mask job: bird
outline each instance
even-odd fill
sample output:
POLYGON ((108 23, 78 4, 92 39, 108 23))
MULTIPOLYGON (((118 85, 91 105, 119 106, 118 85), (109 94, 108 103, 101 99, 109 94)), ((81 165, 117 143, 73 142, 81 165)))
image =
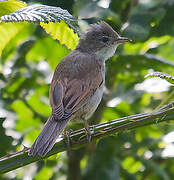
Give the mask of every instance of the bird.
MULTIPOLYGON (((56 140, 65 128, 69 121, 76 121, 82 122, 87 125, 87 121, 95 111, 99 104, 102 98, 105 81, 105 61, 114 55, 115 51, 119 44, 131 41, 129 38, 121 37, 109 24, 104 21, 99 22, 91 25, 89 29, 80 37, 77 47, 73 50, 66 56, 63 58, 56 68, 51 82, 49 95, 50 99, 50 103, 52 110, 51 114, 44 126, 44 128, 36 139, 29 151, 29 156, 39 156, 44 157, 53 147, 56 141, 56 140)), ((86 125, 87 132, 90 132, 86 125)))

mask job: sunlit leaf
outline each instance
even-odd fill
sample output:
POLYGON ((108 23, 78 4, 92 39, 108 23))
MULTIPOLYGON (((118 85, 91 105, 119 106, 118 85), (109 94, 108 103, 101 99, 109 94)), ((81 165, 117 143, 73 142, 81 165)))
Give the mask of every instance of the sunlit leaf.
POLYGON ((4 16, 3 15, 11 13, 17 10, 26 6, 27 4, 24 3, 24 2, 16 0, 9 0, 7 1, 3 0, 5 1, 0 1, 0 16, 4 16))
POLYGON ((35 22, 40 22, 40 24, 45 30, 48 33, 53 37, 53 39, 59 40, 60 43, 66 45, 69 49, 73 49, 76 47, 79 38, 77 33, 80 33, 79 30, 78 26, 77 21, 71 14, 69 14, 67 10, 64 10, 58 7, 47 6, 45 5, 34 4, 20 9, 20 10, 14 12, 9 15, 5 15, 1 17, 1 21, 8 22, 18 22, 22 21, 35 22))
POLYGON ((41 22, 40 25, 44 28, 46 32, 52 36, 52 38, 57 40, 61 43, 60 44, 66 45, 69 49, 75 49, 76 46, 78 42, 79 38, 76 32, 75 34, 74 31, 68 27, 68 26, 65 22, 61 20, 62 21, 58 22, 52 23, 54 22, 45 23, 41 22))
POLYGON ((142 163, 140 161, 136 161, 133 157, 126 157, 122 163, 123 168, 128 169, 129 172, 131 173, 135 173, 140 170, 141 166, 142 168, 142 163))
MULTIPOLYGON (((24 28, 26 24, 24 23, 8 23, 6 24, 1 22, 0 25, 0 35, 1 33, 0 40, 0 57, 2 52, 2 51, 4 48, 8 43, 11 39, 15 37, 17 33, 18 33, 24 28)), ((27 5, 23 2, 15 0, 11 0, 9 1, 0 1, 0 16, 11 13, 21 8, 26 6, 27 5)))
POLYGON ((4 48, 10 41, 12 39, 23 29, 26 27, 26 23, 5 23, 7 24, 3 23, 0 23, 0 35, 1 33, 0 40, 0 56, 1 56, 2 51, 4 48))
POLYGON ((61 45, 54 40, 48 36, 41 39, 38 39, 35 43, 31 50, 27 53, 26 57, 27 61, 39 62, 40 61, 46 59, 47 63, 51 66, 52 69, 55 69, 57 65, 63 58, 63 57, 69 53, 69 50, 65 47, 61 45))
POLYGON ((53 172, 52 168, 51 168, 46 167, 42 168, 40 172, 35 176, 35 180, 41 180, 39 179, 45 180, 50 179, 53 173, 53 172))
POLYGON ((16 100, 12 105, 13 110, 18 114, 18 122, 16 127, 16 131, 17 130, 21 132, 23 132, 28 128, 30 128, 34 126, 38 126, 40 124, 37 118, 34 119, 34 115, 31 109, 28 109, 26 105, 21 101, 20 100, 16 100))
POLYGON ((8 22, 17 22, 21 21, 34 22, 47 22, 45 23, 52 22, 60 22, 60 20, 64 20, 75 32, 79 32, 78 27, 77 20, 66 10, 64 10, 59 7, 48 6, 39 4, 34 4, 20 9, 14 12, 9 15, 5 15, 1 17, 1 21, 8 22))

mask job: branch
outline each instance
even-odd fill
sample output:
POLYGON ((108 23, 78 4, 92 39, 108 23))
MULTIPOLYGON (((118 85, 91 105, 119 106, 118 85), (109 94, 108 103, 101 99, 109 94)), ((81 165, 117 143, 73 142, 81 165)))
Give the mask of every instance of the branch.
MULTIPOLYGON (((174 102, 171 103, 151 113, 143 113, 121 118, 104 123, 92 126, 90 126, 94 131, 92 138, 92 140, 96 140, 103 137, 108 136, 111 134, 133 129, 144 126, 152 124, 157 124, 163 121, 173 120, 174 118, 174 102)), ((63 151, 67 150, 66 143, 62 136, 60 140, 60 141, 56 143, 51 151, 43 158, 38 156, 34 157, 28 155, 29 148, 25 148, 21 151, 13 154, 9 154, 4 157, 3 156, 0 160, 0 174, 5 173, 24 166, 31 163, 44 159, 57 153, 63 152, 63 151)), ((85 131, 84 129, 80 129, 80 130, 75 131, 70 134, 71 143, 71 147, 72 149, 76 149, 86 145, 88 143, 87 139, 85 135, 85 131)))

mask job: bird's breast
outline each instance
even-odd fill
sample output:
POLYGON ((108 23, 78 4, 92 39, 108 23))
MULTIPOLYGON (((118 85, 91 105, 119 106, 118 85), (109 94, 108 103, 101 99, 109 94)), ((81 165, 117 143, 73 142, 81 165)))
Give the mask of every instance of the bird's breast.
POLYGON ((103 83, 95 92, 88 100, 78 111, 74 116, 73 115, 71 120, 75 121, 82 122, 85 120, 89 119, 95 111, 100 103, 103 95, 103 93, 104 81, 103 83))
POLYGON ((86 119, 90 118, 90 116, 94 113, 101 101, 103 94, 103 85, 101 85, 100 88, 98 88, 94 94, 90 99, 88 103, 84 106, 84 111, 87 113, 83 116, 85 116, 84 119, 86 119))

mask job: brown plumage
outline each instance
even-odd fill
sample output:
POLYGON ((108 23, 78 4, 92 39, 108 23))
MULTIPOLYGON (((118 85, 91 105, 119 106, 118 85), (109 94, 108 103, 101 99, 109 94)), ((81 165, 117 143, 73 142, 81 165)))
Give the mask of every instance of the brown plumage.
POLYGON ((79 43, 76 49, 69 54, 60 62, 56 68, 51 84, 50 91, 50 102, 52 109, 52 113, 44 127, 42 131, 35 141, 30 150, 29 155, 34 155, 45 156, 52 148, 57 138, 70 120, 77 120, 86 121, 93 113, 96 109, 101 100, 103 93, 103 89, 105 78, 105 61, 114 54, 118 43, 128 41, 130 41, 126 38, 121 38, 108 24, 104 22, 100 22, 99 24, 95 24, 80 38, 79 43))

